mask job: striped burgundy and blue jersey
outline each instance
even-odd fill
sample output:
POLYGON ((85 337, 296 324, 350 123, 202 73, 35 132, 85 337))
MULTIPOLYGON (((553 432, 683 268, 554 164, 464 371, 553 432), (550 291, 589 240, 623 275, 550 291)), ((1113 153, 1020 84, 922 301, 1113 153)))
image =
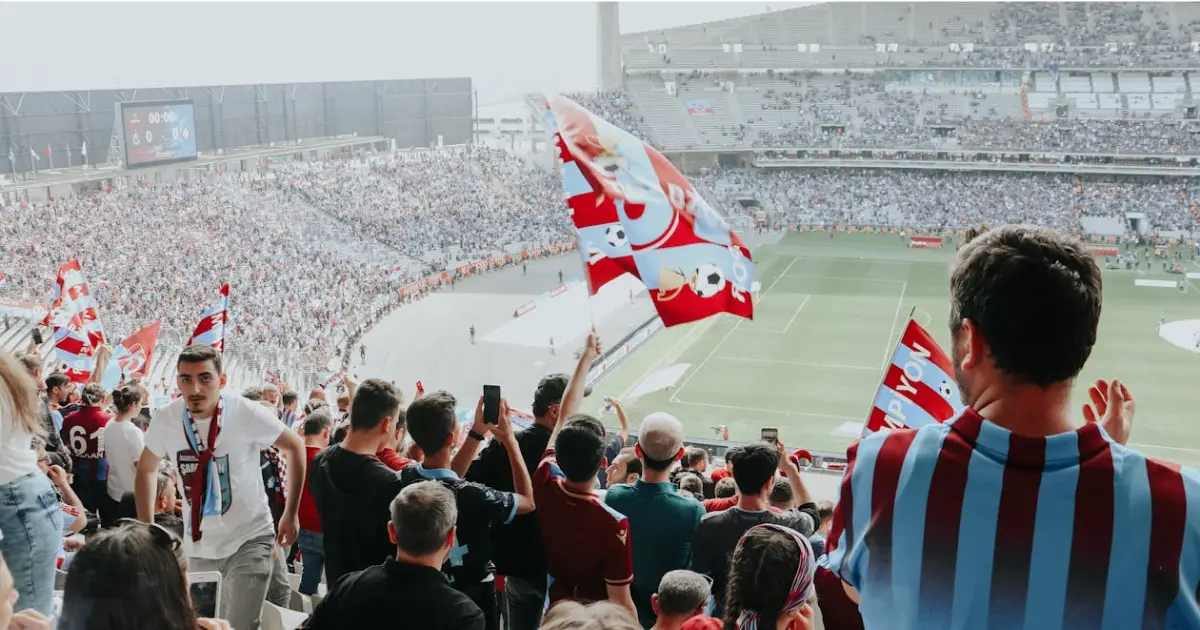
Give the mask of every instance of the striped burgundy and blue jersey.
POLYGON ((1039 439, 1015 435, 968 409, 955 420, 914 430, 885 431, 868 436, 851 447, 824 563, 860 593, 864 626, 894 629, 961 628, 1109 629, 1148 628, 1200 628, 1197 590, 1200 585, 1200 472, 1155 460, 1115 442, 1094 423, 1072 432, 1039 439))

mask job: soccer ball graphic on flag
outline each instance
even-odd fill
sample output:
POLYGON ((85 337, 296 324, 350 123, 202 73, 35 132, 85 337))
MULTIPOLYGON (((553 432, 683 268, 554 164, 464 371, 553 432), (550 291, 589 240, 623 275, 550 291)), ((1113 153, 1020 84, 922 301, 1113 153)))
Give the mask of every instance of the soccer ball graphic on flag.
POLYGON ((620 225, 613 225, 606 228, 605 235, 608 245, 615 249, 623 248, 627 243, 626 233, 624 227, 620 225))
POLYGON ((952 388, 949 382, 943 380, 938 387, 938 392, 946 398, 951 399, 953 392, 952 388))
POLYGON ((717 265, 707 264, 698 268, 695 275, 692 280, 693 289, 697 296, 704 298, 710 298, 720 293, 725 288, 726 280, 721 269, 717 265))

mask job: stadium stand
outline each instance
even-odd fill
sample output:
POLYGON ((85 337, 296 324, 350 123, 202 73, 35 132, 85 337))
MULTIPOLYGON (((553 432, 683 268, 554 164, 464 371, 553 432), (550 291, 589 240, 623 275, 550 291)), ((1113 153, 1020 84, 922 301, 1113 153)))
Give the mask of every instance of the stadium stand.
MULTIPOLYGON (((1119 381, 1096 381, 1080 423, 1068 396, 1101 333, 1101 254, 1078 242, 1089 234, 1127 243, 1159 232, 1195 236, 1200 228, 1196 177, 1140 177, 1125 168, 1200 168, 1200 138, 1192 81, 1200 61, 1200 4, 1190 3, 841 2, 623 36, 624 90, 569 95, 591 111, 684 162, 697 191, 734 224, 768 230, 872 231, 964 236, 948 285, 955 364, 936 392, 912 370, 935 372, 915 345, 910 362, 883 370, 925 388, 905 404, 945 406, 955 384, 967 409, 951 420, 869 434, 848 447, 838 503, 818 502, 801 471, 816 459, 775 442, 721 443, 724 464, 685 444, 684 423, 666 412, 650 413, 634 432, 620 400, 603 399, 622 426, 615 435, 582 409, 592 370, 633 351, 626 341, 603 353, 594 327, 574 356, 573 373, 542 377, 529 416, 498 405, 495 422, 459 416, 454 395, 420 390, 410 402, 386 379, 346 380, 336 404, 300 397, 316 373, 345 365, 363 332, 387 313, 454 279, 502 266, 518 252, 558 252, 573 238, 560 180, 526 159, 481 146, 364 153, 324 161, 276 162, 242 174, 211 173, 196 181, 111 190, 0 209, 0 300, 23 307, 5 316, 0 333, 0 600, 0 628, 84 630, 223 630, 231 624, 195 617, 184 563, 223 573, 221 615, 238 628, 375 628, 403 622, 429 630, 769 628, 855 630, 865 627, 1200 627, 1195 509, 1200 483, 1196 471, 1150 459, 1132 448, 1133 397, 1119 381), (138 415, 137 390, 67 392, 49 341, 25 355, 58 264, 72 257, 82 262, 113 337, 161 318, 160 351, 145 380, 155 398, 186 394, 134 432, 137 464, 104 454, 138 415), (229 280, 237 314, 227 335, 226 390, 198 377, 172 391, 177 360, 199 375, 215 357, 207 347, 180 351, 200 312, 229 280), (72 489, 133 475, 138 483, 116 506, 72 489), (47 434, 95 455, 72 482, 47 434), (293 387, 272 401, 260 387, 269 368, 293 387), (161 526, 111 519, 111 509, 161 526), (1127 217, 1142 215, 1149 227, 1139 236, 1127 217), (68 529, 86 527, 87 539, 64 540, 68 529), (838 168, 804 161, 848 157, 838 168)), ((838 315, 857 328, 858 308, 838 315)))

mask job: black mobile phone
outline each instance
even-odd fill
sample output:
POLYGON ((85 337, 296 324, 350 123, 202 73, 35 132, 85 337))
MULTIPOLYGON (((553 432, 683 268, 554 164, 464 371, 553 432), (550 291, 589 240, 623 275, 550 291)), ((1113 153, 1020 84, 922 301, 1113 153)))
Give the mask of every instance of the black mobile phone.
POLYGON ((491 385, 483 385, 484 411, 484 422, 487 424, 498 424, 501 390, 499 386, 491 385))
POLYGON ((33 342, 37 345, 42 345, 44 342, 44 338, 40 329, 35 327, 32 331, 32 336, 33 342))
POLYGON ((778 428, 761 428, 761 439, 766 442, 772 445, 776 444, 778 440, 778 428))

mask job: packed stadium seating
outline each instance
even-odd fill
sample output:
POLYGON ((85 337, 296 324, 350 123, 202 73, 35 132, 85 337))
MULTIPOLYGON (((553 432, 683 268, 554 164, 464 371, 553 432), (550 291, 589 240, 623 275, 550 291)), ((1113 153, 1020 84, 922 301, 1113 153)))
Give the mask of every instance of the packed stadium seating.
POLYGON ((669 151, 778 147, 1004 149, 1163 154, 1196 153, 1192 120, 1196 117, 1190 69, 1200 63, 1193 41, 1200 39, 1200 11, 1186 3, 1115 4, 1111 3, 823 3, 724 21, 622 36, 627 92, 618 99, 634 103, 657 133, 656 145, 669 151), (1095 121, 1138 120, 1137 126, 1096 127, 1095 121), (1068 140, 1052 137, 1037 123, 1051 122, 1068 140))
MULTIPOLYGON (((160 317, 163 324, 158 343, 172 352, 183 344, 224 281, 231 280, 233 312, 227 344, 237 382, 261 382, 264 369, 283 370, 291 382, 301 384, 349 349, 350 334, 399 303, 398 289, 411 279, 486 258, 506 248, 537 247, 567 241, 567 218, 557 209, 558 183, 548 174, 500 151, 451 149, 328 162, 282 163, 258 177, 220 176, 206 182, 116 191, 6 209, 13 214, 0 230, 0 265, 5 269, 0 298, 36 306, 48 303, 58 264, 78 257, 102 306, 100 314, 110 336, 117 340, 160 317), (479 230, 461 230, 465 224, 480 226, 479 230)), ((10 351, 23 348, 29 339, 28 322, 3 340, 10 351)), ((153 375, 168 376, 170 367, 156 365, 153 375)), ((43 353, 48 366, 55 363, 49 344, 43 353)))

